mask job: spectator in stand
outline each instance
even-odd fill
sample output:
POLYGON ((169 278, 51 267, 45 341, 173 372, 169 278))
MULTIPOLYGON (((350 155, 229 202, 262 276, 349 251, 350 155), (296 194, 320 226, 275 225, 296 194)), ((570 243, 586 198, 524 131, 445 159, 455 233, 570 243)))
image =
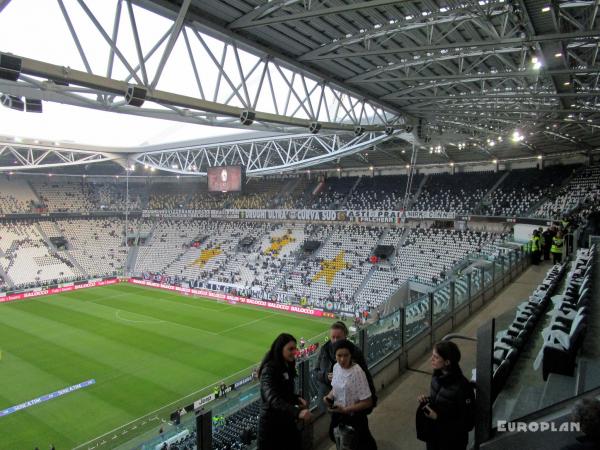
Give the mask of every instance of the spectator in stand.
POLYGON ((541 238, 537 229, 533 231, 532 237, 530 241, 530 247, 532 258, 532 264, 537 265, 540 263, 541 249, 541 238))
POLYGON ((367 414, 374 404, 370 387, 365 373, 361 367, 353 361, 352 352, 356 347, 350 341, 344 339, 335 341, 334 350, 337 363, 333 366, 332 389, 323 399, 332 414, 330 429, 330 436, 336 443, 338 448, 350 448, 354 450, 377 450, 377 445, 369 429, 367 414), (352 446, 342 446, 340 441, 351 436, 352 446))
POLYGON ((550 254, 552 243, 552 241, 555 235, 554 227, 550 227, 542 233, 542 237, 544 245, 543 248, 544 260, 550 260, 550 254))
POLYGON ((564 447, 562 450, 590 450, 600 448, 600 400, 594 398, 592 399, 582 399, 575 404, 572 414, 572 420, 580 424, 580 428, 584 435, 576 438, 578 442, 564 447))
POLYGON ((301 436, 296 425, 297 421, 310 422, 311 414, 306 401, 294 393, 295 363, 297 350, 296 339, 290 334, 282 333, 273 342, 269 351, 265 356, 260 366, 259 371, 261 402, 258 431, 258 450, 302 450, 301 436))

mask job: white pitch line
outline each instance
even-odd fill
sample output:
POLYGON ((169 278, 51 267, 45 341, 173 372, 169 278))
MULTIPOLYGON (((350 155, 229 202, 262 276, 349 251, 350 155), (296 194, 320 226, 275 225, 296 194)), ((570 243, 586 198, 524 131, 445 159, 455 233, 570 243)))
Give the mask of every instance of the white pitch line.
MULTIPOLYGON (((121 317, 120 314, 121 310, 120 309, 115 312, 115 316, 120 320, 127 322, 133 323, 148 324, 156 324, 165 323, 165 321, 163 320, 158 319, 152 320, 133 320, 121 317)), ((142 314, 134 313, 133 314, 140 315, 142 314)), ((146 317, 150 317, 148 316, 143 316, 146 317)))
POLYGON ((216 334, 222 335, 221 334, 241 328, 261 321, 273 316, 278 315, 279 314, 275 312, 265 316, 239 325, 223 330, 216 334))

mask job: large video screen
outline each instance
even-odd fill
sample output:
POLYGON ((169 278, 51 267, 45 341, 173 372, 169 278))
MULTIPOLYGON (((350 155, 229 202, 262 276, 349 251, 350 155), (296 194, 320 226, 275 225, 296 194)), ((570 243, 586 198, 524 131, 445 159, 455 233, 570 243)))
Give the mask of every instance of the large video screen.
POLYGON ((244 174, 244 168, 241 166, 220 166, 218 167, 210 167, 207 172, 208 178, 208 188, 209 192, 241 192, 242 190, 244 174))

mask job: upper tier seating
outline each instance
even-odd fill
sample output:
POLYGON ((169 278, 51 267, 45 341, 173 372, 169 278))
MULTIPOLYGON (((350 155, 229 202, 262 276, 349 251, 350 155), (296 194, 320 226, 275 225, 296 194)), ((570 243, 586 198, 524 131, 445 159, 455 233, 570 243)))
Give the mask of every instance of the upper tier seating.
POLYGON ((47 180, 33 180, 32 185, 49 212, 86 212, 94 209, 94 205, 92 201, 92 188, 89 184, 81 182, 73 182, 49 179, 47 180))
POLYGON ((481 202, 486 194, 502 176, 501 173, 487 172, 478 172, 474 173, 462 173, 454 175, 450 174, 433 174, 429 176, 420 195, 411 208, 418 211, 433 211, 454 212, 459 215, 470 214, 481 202))
POLYGON ((312 204, 306 206, 310 209, 337 209, 343 206, 346 198, 357 181, 359 177, 347 177, 339 178, 331 177, 326 180, 325 185, 325 189, 317 196, 312 198, 312 204))
POLYGON ((565 186, 550 200, 541 205, 535 212, 533 216, 540 217, 559 219, 563 217, 580 204, 586 202, 592 204, 597 204, 600 199, 600 165, 580 168, 566 186, 565 186))
POLYGON ((33 205, 37 203, 37 200, 34 194, 26 180, 18 179, 8 180, 10 179, 0 178, 0 214, 8 214, 30 212, 33 205))
POLYGON ((527 216, 531 209, 540 202, 543 197, 550 194, 561 185, 564 180, 572 171, 572 166, 553 166, 543 170, 535 169, 513 170, 492 193, 487 203, 483 208, 482 213, 491 216, 527 216))
MULTIPOLYGON (((401 208, 404 198, 406 190, 408 178, 406 175, 395 175, 393 176, 379 176, 373 177, 363 176, 344 206, 349 209, 366 210, 397 210, 401 208)), ((411 194, 414 194, 423 177, 419 175, 413 178, 412 185, 411 194)))

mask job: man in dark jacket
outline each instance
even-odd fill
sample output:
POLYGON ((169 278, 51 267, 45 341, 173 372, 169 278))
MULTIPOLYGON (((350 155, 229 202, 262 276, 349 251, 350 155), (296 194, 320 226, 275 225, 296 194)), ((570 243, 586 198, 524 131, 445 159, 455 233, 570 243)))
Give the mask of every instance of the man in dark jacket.
MULTIPOLYGON (((346 325, 342 322, 338 321, 331 325, 330 330, 329 341, 322 346, 318 359, 318 364, 316 376, 319 387, 319 398, 324 397, 331 389, 331 382, 333 375, 333 367, 336 362, 335 354, 333 348, 335 342, 339 340, 347 339, 349 333, 346 325)), ((376 404, 377 398, 375 394, 376 391, 371 373, 368 369, 365 358, 360 349, 353 344, 353 348, 351 351, 353 360, 362 368, 366 375, 372 395, 374 407, 376 404)), ((321 408, 325 409, 324 402, 318 402, 321 408)))
POLYGON ((554 237, 556 234, 553 228, 549 227, 542 233, 543 245, 543 250, 544 260, 550 260, 550 250, 552 245, 552 241, 554 237))

